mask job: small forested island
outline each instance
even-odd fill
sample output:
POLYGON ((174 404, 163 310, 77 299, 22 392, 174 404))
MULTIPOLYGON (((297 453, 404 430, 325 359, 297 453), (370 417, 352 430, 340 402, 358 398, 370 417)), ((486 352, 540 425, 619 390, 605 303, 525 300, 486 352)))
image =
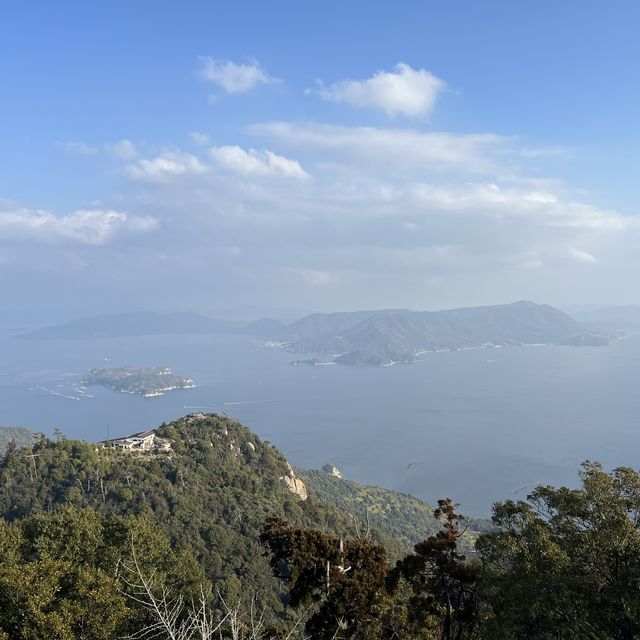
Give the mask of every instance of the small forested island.
POLYGON ((137 394, 146 397, 153 397, 162 396, 165 392, 180 389, 195 388, 195 384, 191 378, 173 374, 170 368, 164 367, 115 367, 117 368, 93 369, 79 383, 85 385, 98 384, 123 393, 137 394))

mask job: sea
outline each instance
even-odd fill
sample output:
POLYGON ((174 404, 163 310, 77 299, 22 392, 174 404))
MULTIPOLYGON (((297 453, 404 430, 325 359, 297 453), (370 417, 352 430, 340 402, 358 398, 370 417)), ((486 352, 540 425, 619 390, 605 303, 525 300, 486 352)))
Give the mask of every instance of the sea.
POLYGON ((431 503, 445 496, 457 501, 463 514, 489 516, 494 501, 523 498, 538 484, 577 486, 580 463, 588 459, 600 462, 608 469, 618 466, 640 467, 640 335, 631 335, 607 347, 571 347, 549 346, 473 349, 425 354, 421 363, 389 367, 289 366, 295 356, 245 336, 179 335, 87 340, 16 340, 14 330, 0 331, 0 426, 25 426, 51 435, 56 427, 68 437, 96 441, 146 430, 191 412, 213 412, 233 416, 279 448, 293 465, 314 469, 331 462, 354 481, 409 493, 431 503), (170 367, 175 374, 192 377, 198 387, 151 398, 125 394, 98 386, 81 387, 80 380, 90 369, 127 365, 170 367))

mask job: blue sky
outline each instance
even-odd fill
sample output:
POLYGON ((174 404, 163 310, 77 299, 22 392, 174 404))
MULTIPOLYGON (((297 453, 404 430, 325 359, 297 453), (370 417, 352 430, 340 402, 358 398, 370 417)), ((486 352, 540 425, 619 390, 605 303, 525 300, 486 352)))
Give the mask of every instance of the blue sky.
POLYGON ((638 265, 637 192, 639 88, 638 83, 640 5, 633 2, 451 2, 277 2, 91 2, 7 4, 0 25, 0 274, 5 305, 18 310, 24 304, 69 314, 141 307, 219 309, 247 304, 327 309, 392 306, 430 308, 530 298, 555 304, 637 302, 625 284, 638 265))

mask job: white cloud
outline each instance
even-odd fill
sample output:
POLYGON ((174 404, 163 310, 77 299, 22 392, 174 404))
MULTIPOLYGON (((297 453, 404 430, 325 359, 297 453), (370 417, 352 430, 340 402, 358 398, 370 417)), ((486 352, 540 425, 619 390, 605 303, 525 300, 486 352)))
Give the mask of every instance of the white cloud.
POLYGON ((125 160, 134 159, 137 155, 137 149, 135 144, 131 140, 123 139, 115 143, 104 145, 107 151, 118 158, 125 160))
POLYGON ((91 245, 103 245, 117 234, 123 232, 145 232, 154 229, 158 226, 157 220, 148 216, 132 216, 126 213, 108 209, 79 210, 62 216, 57 216, 48 211, 21 208, 8 211, 0 211, 0 238, 29 240, 48 243, 53 242, 67 241, 91 245))
POLYGON ((270 122, 248 126, 247 133, 269 139, 295 149, 332 153, 337 157, 338 162, 358 160, 359 166, 370 168, 377 165, 385 174, 396 173, 406 174, 406 171, 418 171, 426 169, 442 172, 455 170, 464 172, 479 173, 496 170, 496 155, 503 155, 511 139, 491 133, 475 134, 455 134, 444 132, 423 132, 411 129, 394 129, 363 127, 351 127, 322 124, 296 124, 284 122, 270 122))
MULTIPOLYGON (((242 133, 261 137, 243 146, 191 146, 191 153, 175 148, 123 163, 128 177, 148 183, 122 196, 135 199, 137 211, 144 210, 163 219, 161 231, 152 238, 162 246, 163 259, 151 254, 149 269, 157 270, 160 282, 180 282, 179 292, 213 290, 233 296, 247 295, 300 296, 306 304, 332 307, 380 304, 412 307, 429 305, 489 303, 498 294, 504 299, 532 298, 554 303, 553 293, 562 290, 578 291, 587 269, 590 279, 613 279, 622 257, 640 255, 640 218, 588 204, 587 196, 537 172, 532 179, 525 171, 527 162, 518 138, 487 134, 457 134, 398 128, 371 128, 277 122, 254 125, 242 133), (308 179, 307 168, 312 168, 313 179, 308 179), (210 278, 215 263, 217 278, 210 278)), ((111 228, 129 229, 124 223, 113 221, 111 228)), ((121 270, 125 273, 129 258, 123 254, 121 270)), ((539 169, 538 154, 531 161, 539 169)), ((152 242, 138 243, 145 250, 152 242)))
POLYGON ((196 176, 214 176, 216 167, 235 174, 248 177, 282 177, 306 180, 309 176, 297 161, 275 153, 269 150, 244 149, 239 146, 222 146, 208 149, 205 156, 201 157, 178 149, 166 150, 154 158, 141 158, 125 167, 125 173, 132 181, 160 183, 170 183, 182 178, 192 178, 196 176))
POLYGON ((361 108, 374 108, 382 110, 389 116, 402 115, 410 117, 423 117, 430 114, 434 108, 437 97, 445 85, 443 81, 425 69, 414 69, 406 64, 401 63, 396 65, 393 72, 379 71, 366 80, 345 80, 326 87, 321 83, 319 88, 316 92, 323 100, 347 104, 361 108))
POLYGON ((127 166, 125 170, 129 178, 135 181, 166 182, 180 176, 196 175, 205 173, 208 169, 196 156, 180 150, 166 150, 154 159, 141 158, 134 164, 127 166))
POLYGON ((419 202, 438 208, 452 210, 472 210, 477 209, 498 211, 505 208, 511 211, 553 204, 557 203, 558 199, 554 194, 543 191, 528 190, 512 188, 504 188, 494 183, 431 184, 427 183, 418 183, 410 189, 419 202))
POLYGON ((210 148, 210 155, 219 166, 238 174, 248 176, 280 176, 301 179, 309 178, 309 176, 297 161, 285 157, 268 150, 244 149, 238 146, 224 146, 210 148))
POLYGON ((223 89, 227 94, 245 93, 261 85, 278 83, 278 79, 271 76, 265 71, 257 61, 253 60, 247 64, 237 63, 227 60, 216 59, 204 56, 201 60, 202 65, 198 73, 202 77, 223 89))
POLYGON ((640 228, 639 220, 631 216, 625 216, 615 211, 600 209, 587 204, 563 200, 552 192, 541 190, 532 190, 501 186, 494 183, 431 184, 421 183, 412 186, 409 191, 416 202, 436 210, 441 210, 484 213, 488 215, 497 215, 502 217, 527 216, 533 217, 550 226, 596 231, 622 231, 633 227, 640 228))

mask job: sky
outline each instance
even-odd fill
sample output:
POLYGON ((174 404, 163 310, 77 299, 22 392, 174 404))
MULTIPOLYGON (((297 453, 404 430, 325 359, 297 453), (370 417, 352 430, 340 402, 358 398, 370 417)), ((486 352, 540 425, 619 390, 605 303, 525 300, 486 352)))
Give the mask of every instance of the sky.
POLYGON ((640 269, 640 198, 636 186, 640 162, 639 3, 628 1, 604 3, 589 0, 527 3, 465 0, 454 2, 161 2, 29 2, 5 3, 0 24, 0 289, 3 313, 48 318, 144 309, 161 311, 250 309, 275 315, 287 308, 326 311, 372 308, 440 309, 528 299, 561 306, 640 303, 634 280, 640 269))

